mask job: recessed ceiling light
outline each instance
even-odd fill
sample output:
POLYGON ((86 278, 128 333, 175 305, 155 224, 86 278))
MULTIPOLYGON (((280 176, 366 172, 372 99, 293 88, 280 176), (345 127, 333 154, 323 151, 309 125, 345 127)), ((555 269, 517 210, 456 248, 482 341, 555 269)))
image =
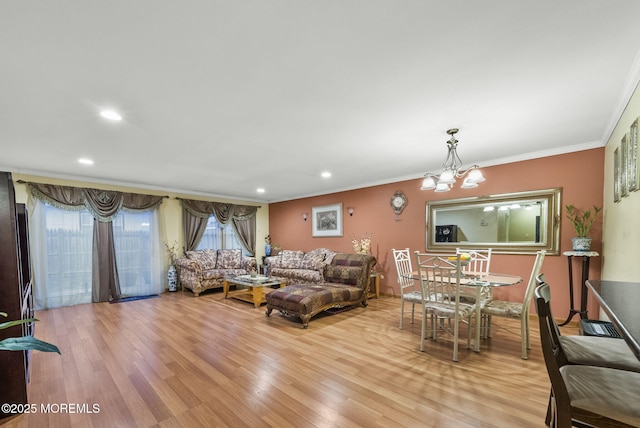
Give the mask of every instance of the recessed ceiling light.
POLYGON ((94 161, 90 159, 86 158, 81 158, 77 160, 79 161, 78 162, 84 165, 93 165, 94 163, 94 161))
POLYGON ((265 193, 265 189, 263 188, 258 188, 256 191, 259 193, 265 193))
POLYGON ((328 178, 332 176, 331 172, 327 171, 325 171, 321 173, 321 176, 324 178, 328 178))
POLYGON ((104 110, 100 112, 100 114, 103 118, 114 121, 118 121, 122 120, 122 119, 121 115, 116 112, 112 110, 104 110))

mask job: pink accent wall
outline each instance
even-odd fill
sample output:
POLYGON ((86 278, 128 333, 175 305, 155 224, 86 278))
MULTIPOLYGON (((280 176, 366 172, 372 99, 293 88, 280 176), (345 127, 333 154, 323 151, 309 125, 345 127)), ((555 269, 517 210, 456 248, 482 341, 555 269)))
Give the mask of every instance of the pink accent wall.
MULTIPOLYGON (((604 147, 578 152, 483 168, 482 173, 487 180, 474 189, 457 189, 444 193, 420 190, 422 179, 405 181, 278 203, 269 204, 269 231, 273 243, 288 249, 309 250, 320 247, 352 253, 351 236, 359 238, 365 233, 373 233, 372 252, 379 262, 376 269, 385 276, 381 281, 381 293, 398 296, 399 291, 391 249, 409 248, 413 251, 426 251, 425 225, 426 203, 430 200, 435 200, 563 187, 560 256, 546 256, 542 270, 553 290, 552 309, 556 318, 565 318, 569 312, 568 269, 567 257, 561 252, 571 251, 571 238, 575 236, 575 230, 564 214, 564 206, 571 203, 580 208, 589 208, 594 205, 603 206, 604 147), (332 204, 343 203, 343 237, 312 238, 311 217, 312 207, 332 204), (390 205, 390 198, 397 189, 407 195, 408 203, 398 221, 390 205), (348 215, 347 207, 354 207, 353 217, 348 215), (309 219, 304 221, 301 213, 309 213, 309 219)), ((535 255, 505 255, 497 254, 492 257, 491 271, 519 275, 524 278, 524 284, 494 290, 494 296, 499 299, 518 301, 522 300, 535 255)), ((593 238, 592 251, 602 252, 602 219, 598 218, 590 234, 593 238)), ((573 268, 576 294, 576 307, 580 307, 578 283, 581 277, 581 264, 575 259, 573 268)), ((591 260, 589 278, 600 279, 601 261, 599 257, 591 260)), ((589 298, 588 309, 593 318, 597 318, 597 304, 593 298, 589 298)))

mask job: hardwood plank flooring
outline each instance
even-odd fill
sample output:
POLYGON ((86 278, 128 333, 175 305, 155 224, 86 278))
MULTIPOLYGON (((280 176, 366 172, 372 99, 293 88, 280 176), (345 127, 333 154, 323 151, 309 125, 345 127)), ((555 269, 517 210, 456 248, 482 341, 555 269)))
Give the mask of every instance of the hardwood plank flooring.
MULTIPOLYGON (((460 346, 460 362, 452 362, 452 341, 446 337, 426 342, 426 352, 419 352, 420 323, 411 324, 407 314, 403 330, 398 330, 399 300, 388 296, 370 300, 367 308, 360 307, 341 313, 314 317, 305 331, 298 320, 281 316, 276 310, 266 319, 264 306, 258 309, 247 303, 223 298, 221 292, 208 292, 196 298, 188 292, 177 292, 150 299, 114 304, 90 304, 37 312, 36 336, 58 345, 63 355, 33 352, 29 399, 38 411, 0 420, 3 427, 392 427, 543 427, 550 386, 541 353, 536 319, 532 321, 533 348, 527 361, 520 359, 519 322, 494 318, 496 328, 492 339, 482 341, 480 354, 460 346), (43 405, 55 410, 66 404, 84 406, 93 413, 60 411, 42 412, 43 405)), ((576 325, 563 328, 565 334, 576 334, 576 325)))

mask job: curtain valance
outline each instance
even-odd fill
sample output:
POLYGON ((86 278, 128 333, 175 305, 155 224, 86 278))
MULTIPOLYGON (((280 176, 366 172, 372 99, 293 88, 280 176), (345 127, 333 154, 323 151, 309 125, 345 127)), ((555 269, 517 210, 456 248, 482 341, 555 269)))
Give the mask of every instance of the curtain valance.
POLYGON ((199 218, 208 218, 212 213, 220 224, 227 224, 231 219, 244 221, 256 216, 258 206, 238 205, 227 203, 200 201, 196 200, 184 199, 179 198, 184 210, 188 212, 192 215, 199 218))
POLYGON ((195 249, 200 241, 206 229, 208 218, 213 214, 218 222, 225 225, 229 223, 232 225, 237 237, 243 246, 251 256, 255 256, 256 226, 256 220, 257 206, 238 205, 226 203, 212 202, 184 199, 178 198, 182 205, 184 213, 183 220, 183 224, 185 240, 185 250, 188 251, 195 249))
POLYGON ((138 212, 156 209, 162 202, 164 196, 159 196, 129 193, 107 190, 85 188, 26 182, 28 189, 33 197, 61 209, 68 210, 78 210, 87 209, 99 222, 111 222, 120 209, 130 212, 138 212))

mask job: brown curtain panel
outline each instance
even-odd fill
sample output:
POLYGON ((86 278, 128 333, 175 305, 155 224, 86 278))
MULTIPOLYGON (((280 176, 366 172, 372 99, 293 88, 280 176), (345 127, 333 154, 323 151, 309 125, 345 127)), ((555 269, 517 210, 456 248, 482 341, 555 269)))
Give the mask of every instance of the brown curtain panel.
POLYGON ((249 206, 224 203, 200 201, 185 199, 180 199, 183 209, 183 221, 186 251, 196 248, 205 231, 207 220, 210 215, 214 215, 217 221, 221 224, 231 224, 239 239, 244 247, 251 256, 255 256, 256 232, 256 220, 257 206, 249 206))
POLYGON ((93 249, 92 302, 102 302, 121 298, 120 286, 117 271, 113 234, 112 221, 121 209, 132 212, 138 212, 156 209, 165 197, 159 196, 125 193, 100 189, 82 188, 35 183, 26 183, 30 192, 34 197, 60 209, 73 210, 81 210, 86 208, 94 217, 93 249))

